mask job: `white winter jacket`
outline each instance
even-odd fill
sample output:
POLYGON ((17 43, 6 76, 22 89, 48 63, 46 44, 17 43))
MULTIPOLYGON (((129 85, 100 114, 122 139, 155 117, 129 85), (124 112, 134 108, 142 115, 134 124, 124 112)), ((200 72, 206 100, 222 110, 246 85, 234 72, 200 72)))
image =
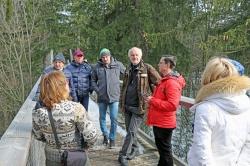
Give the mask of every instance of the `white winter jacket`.
POLYGON ((250 89, 250 78, 237 76, 238 77, 224 78, 216 81, 205 86, 199 91, 196 99, 197 103, 190 109, 195 112, 194 130, 193 143, 188 154, 188 164, 191 166, 250 166, 250 100, 245 93, 245 89, 250 89))

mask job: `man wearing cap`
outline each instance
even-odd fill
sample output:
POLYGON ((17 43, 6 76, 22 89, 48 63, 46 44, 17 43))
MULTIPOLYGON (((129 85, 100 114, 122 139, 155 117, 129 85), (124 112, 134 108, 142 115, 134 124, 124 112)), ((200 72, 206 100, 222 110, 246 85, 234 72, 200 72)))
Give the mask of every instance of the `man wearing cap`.
POLYGON ((100 58, 95 66, 93 70, 92 77, 92 83, 93 89, 97 94, 97 100, 99 108, 100 122, 101 131, 102 131, 104 137, 103 144, 108 144, 108 139, 109 141, 109 147, 111 148, 116 145, 115 144, 116 133, 117 123, 117 117, 119 101, 120 93, 120 75, 125 73, 125 68, 123 64, 112 57, 110 52, 107 48, 103 48, 100 52, 99 56, 100 58), (108 132, 106 124, 106 117, 107 107, 109 107, 110 113, 111 124, 110 131, 108 132))
POLYGON ((176 65, 176 56, 166 55, 168 56, 163 56, 160 60, 158 65, 162 78, 158 85, 156 87, 152 96, 145 96, 144 99, 147 104, 148 102, 148 106, 147 123, 148 125, 153 126, 153 130, 155 141, 160 157, 158 164, 158 166, 173 166, 173 159, 172 155, 171 142, 172 132, 176 127, 176 111, 179 106, 179 102, 181 97, 182 90, 185 85, 185 80, 177 71, 173 71, 176 65))
POLYGON ((143 62, 142 57, 142 50, 136 47, 132 47, 128 52, 128 56, 130 61, 130 65, 126 70, 124 75, 122 91, 120 103, 121 109, 124 113, 125 117, 125 123, 127 134, 124 141, 121 151, 119 152, 119 156, 118 161, 124 166, 128 165, 128 160, 132 159, 139 154, 139 146, 137 140, 137 135, 138 129, 143 121, 144 117, 146 113, 146 104, 143 99, 143 95, 150 93, 156 85, 161 78, 157 71, 149 64, 143 62))
POLYGON ((73 85, 75 89, 77 98, 77 101, 81 103, 85 108, 87 110, 88 110, 89 96, 89 92, 91 92, 91 75, 92 69, 90 65, 91 64, 88 64, 84 54, 80 49, 76 49, 73 54, 73 57, 74 59, 66 68, 71 72, 73 80, 73 85))
MULTIPOLYGON (((77 101, 77 99, 75 89, 73 85, 73 81, 72 76, 70 71, 65 68, 64 69, 65 62, 65 58, 63 54, 62 53, 58 53, 58 54, 54 56, 53 60, 53 64, 52 66, 48 66, 48 67, 44 69, 43 74, 43 75, 51 73, 53 71, 62 71, 67 79, 67 80, 69 84, 70 90, 70 94, 72 98, 73 101, 77 101)), ((38 100, 40 93, 40 88, 38 88, 36 94, 36 100, 38 100)))

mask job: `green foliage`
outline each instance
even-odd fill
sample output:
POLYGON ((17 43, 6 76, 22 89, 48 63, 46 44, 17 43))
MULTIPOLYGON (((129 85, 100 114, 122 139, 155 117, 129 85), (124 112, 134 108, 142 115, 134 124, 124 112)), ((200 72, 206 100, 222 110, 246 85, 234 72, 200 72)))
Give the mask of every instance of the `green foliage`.
POLYGON ((199 86, 200 75, 209 58, 216 55, 226 55, 241 62, 246 68, 246 72, 250 73, 250 5, 249 0, 215 0, 211 1, 203 0, 93 0, 80 0, 76 1, 68 0, 24 0, 20 1, 6 0, 0 0, 0 104, 1 110, 7 111, 6 115, 0 114, 7 121, 2 121, 0 132, 2 132, 9 124, 15 113, 22 104, 34 83, 40 75, 43 69, 43 60, 45 55, 53 49, 54 53, 63 52, 69 60, 69 49, 81 48, 85 51, 86 56, 90 63, 96 63, 100 50, 105 47, 110 49, 113 56, 124 63, 129 63, 127 55, 128 49, 134 46, 142 48, 144 61, 150 63, 156 67, 161 56, 167 54, 176 55, 178 60, 176 69, 185 76, 187 84, 184 95, 194 97, 199 86))
MULTIPOLYGON (((38 10, 41 4, 40 0, 34 1, 36 0, 14 1, 9 1, 5 0, 4 4, 0 4, 0 53, 0 102, 1 112, 12 112, 9 117, 4 116, 3 118, 6 118, 6 122, 4 124, 1 129, 6 128, 11 121, 14 116, 11 116, 16 113, 26 98, 38 77, 37 78, 38 73, 34 72, 39 68, 41 69, 40 63, 34 63, 41 60, 41 56, 38 51, 40 47, 45 40, 44 33, 38 29, 42 17, 38 10)), ((39 75, 42 73, 39 71, 39 75)))
POLYGON ((11 18, 13 13, 13 4, 12 0, 6 0, 6 19, 7 23, 11 18))
POLYGON ((115 57, 125 63, 128 63, 127 52, 130 47, 137 46, 143 49, 144 61, 149 62, 155 66, 163 54, 170 54, 178 56, 177 70, 186 75, 197 70, 202 70, 211 56, 221 54, 225 54, 247 64, 250 61, 243 61, 241 57, 245 57, 249 52, 249 16, 249 4, 247 0, 219 0, 209 1, 203 0, 199 1, 185 0, 168 1, 164 0, 155 1, 149 0, 119 0, 65 1, 60 0, 56 1, 45 1, 42 8, 44 23, 40 25, 40 28, 45 31, 48 37, 46 41, 46 50, 53 49, 57 52, 62 51, 68 54, 68 49, 73 49, 78 47, 84 50, 90 63, 95 63, 101 48, 105 47, 109 48, 115 57), (225 40, 227 35, 229 39, 225 40))
MULTIPOLYGON (((28 55, 34 55, 29 59, 26 53, 21 54, 23 58, 21 60, 23 72, 30 72, 34 80, 39 76, 42 70, 42 59, 52 48, 55 53, 62 52, 69 58, 69 49, 81 48, 85 51, 86 56, 90 63, 95 63, 98 58, 99 52, 101 48, 105 47, 110 49, 113 56, 124 63, 128 63, 127 53, 129 48, 136 46, 142 48, 144 61, 149 62, 156 67, 161 55, 168 54, 176 55, 178 59, 177 64, 177 70, 185 75, 188 79, 192 79, 194 71, 201 71, 210 57, 219 54, 224 54, 241 62, 247 67, 247 71, 249 71, 250 61, 247 57, 250 51, 250 46, 249 42, 250 38, 250 17, 250 4, 248 0, 215 0, 211 1, 203 0, 177 0, 173 1, 161 0, 93 0, 89 1, 83 0, 76 1, 66 0, 48 0, 44 1, 32 0, 26 0, 19 4, 11 0, 2 0, 3 11, 0 14, 5 13, 2 18, 10 24, 18 20, 20 24, 18 25, 26 35, 33 38, 24 42, 22 42, 24 39, 15 39, 15 43, 7 43, 11 46, 17 44, 24 43, 22 47, 29 48, 28 55), (30 59, 32 67, 28 68, 24 67, 30 59), (18 5, 14 8, 19 10, 13 11, 13 5, 18 5), (35 7, 39 6, 39 10, 35 7)), ((12 49, 7 50, 14 55, 12 49)), ((0 45, 0 49, 4 50, 3 45, 0 45)), ((0 33, 4 28, 0 26, 0 33)), ((3 41, 7 41, 5 37, 3 41)))

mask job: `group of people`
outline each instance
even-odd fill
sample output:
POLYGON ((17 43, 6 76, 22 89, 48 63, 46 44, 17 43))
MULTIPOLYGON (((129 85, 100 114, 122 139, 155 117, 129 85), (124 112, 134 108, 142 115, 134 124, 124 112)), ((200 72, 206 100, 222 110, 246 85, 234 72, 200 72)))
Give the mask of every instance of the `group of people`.
POLYGON ((185 86, 185 80, 178 72, 174 71, 176 64, 176 57, 172 56, 162 56, 158 65, 160 74, 150 65, 142 61, 142 50, 138 48, 133 48, 128 51, 128 55, 131 62, 125 73, 124 78, 121 97, 121 111, 124 112, 125 118, 125 124, 127 133, 121 150, 119 153, 118 161, 124 166, 128 165, 128 160, 132 159, 139 154, 139 146, 137 140, 137 133, 141 123, 144 121, 144 117, 147 116, 147 124, 153 127, 156 145, 160 155, 159 165, 173 165, 173 161, 171 147, 171 138, 173 129, 176 127, 176 111, 178 107, 181 95, 182 88, 185 86))
MULTIPOLYGON (((53 57, 53 65, 48 67, 44 69, 43 73, 43 77, 55 71, 60 71, 64 73, 70 89, 70 96, 72 101, 79 102, 83 105, 87 112, 88 108, 89 98, 89 94, 91 91, 91 78, 92 68, 90 64, 86 60, 84 52, 77 48, 73 54, 73 60, 69 65, 65 66, 65 58, 63 54, 59 53, 53 57)), ((35 99, 39 101, 40 91, 40 86, 37 90, 35 99)))
MULTIPOLYGON (((118 109, 123 112, 125 119, 125 125, 127 133, 118 156, 119 163, 123 166, 127 166, 129 161, 139 155, 139 145, 137 139, 137 131, 146 116, 146 124, 153 127, 155 143, 160 156, 158 166, 173 166, 173 160, 171 144, 172 133, 176 126, 176 112, 179 106, 182 90, 185 86, 185 79, 175 70, 176 62, 176 57, 171 55, 163 55, 158 64, 159 72, 152 66, 142 60, 142 50, 136 46, 128 50, 129 63, 127 68, 112 56, 109 49, 103 48, 99 54, 99 59, 95 66, 88 64, 82 51, 78 48, 73 54, 74 60, 64 68, 65 58, 61 53, 54 56, 53 66, 46 68, 37 95, 39 99, 38 105, 33 112, 33 132, 36 139, 46 142, 45 152, 47 165, 60 165, 60 155, 57 150, 48 116, 48 111, 52 112, 62 149, 74 149, 92 146, 97 139, 98 135, 95 127, 89 119, 87 115, 89 96, 94 90, 97 94, 97 101, 99 109, 99 118, 100 126, 103 136, 103 143, 111 148, 115 147, 118 109), (109 131, 106 125, 106 115, 108 108, 111 122, 109 131), (124 79, 120 90, 120 78, 124 79)), ((194 132, 194 139, 188 155, 188 162, 190 166, 208 165, 250 165, 248 154, 250 154, 250 123, 248 119, 250 112, 250 101, 245 91, 250 88, 250 79, 242 74, 243 66, 236 61, 221 57, 217 57, 209 61, 202 76, 200 89, 196 98, 196 104, 190 109, 195 111, 194 132)))

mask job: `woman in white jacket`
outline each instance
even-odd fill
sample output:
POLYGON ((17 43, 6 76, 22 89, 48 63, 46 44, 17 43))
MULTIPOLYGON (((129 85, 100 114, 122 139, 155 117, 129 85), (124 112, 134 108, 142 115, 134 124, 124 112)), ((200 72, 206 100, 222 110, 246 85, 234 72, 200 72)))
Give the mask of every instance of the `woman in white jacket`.
POLYGON ((209 61, 203 73, 201 81, 201 88, 198 93, 196 99, 196 104, 191 109, 191 111, 195 111, 194 132, 193 143, 188 154, 188 164, 191 166, 250 166, 250 100, 245 91, 250 88, 250 79, 245 76, 241 76, 237 70, 238 68, 228 59, 220 57, 216 57, 209 61))

